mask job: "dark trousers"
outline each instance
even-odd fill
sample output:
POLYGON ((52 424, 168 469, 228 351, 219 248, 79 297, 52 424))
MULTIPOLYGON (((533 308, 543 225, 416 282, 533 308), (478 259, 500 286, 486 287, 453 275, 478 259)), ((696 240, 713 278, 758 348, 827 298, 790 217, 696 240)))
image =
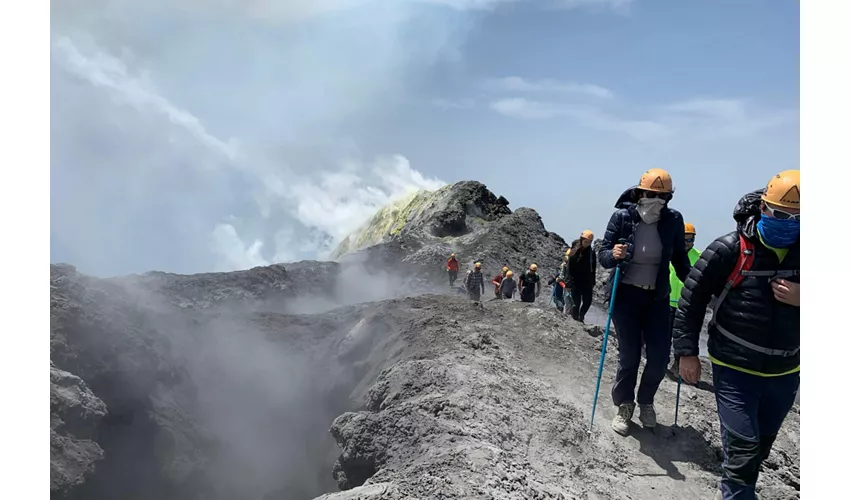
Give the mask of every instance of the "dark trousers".
POLYGON ((642 347, 645 346, 646 362, 637 393, 637 404, 652 404, 659 385, 664 377, 669 360, 671 345, 671 334, 669 326, 669 303, 665 298, 657 301, 655 292, 622 283, 616 292, 615 303, 612 318, 616 331, 619 347, 619 365, 612 391, 612 398, 615 405, 635 402, 635 387, 637 383, 642 347))
POLYGON ((593 285, 576 284, 572 290, 572 299, 573 303, 572 312, 573 319, 583 320, 591 305, 593 296, 593 285))
POLYGON ((768 456, 781 426, 795 400, 799 385, 799 372, 777 377, 764 377, 748 374, 731 368, 713 365, 713 379, 721 428, 721 436, 724 455, 721 489, 723 500, 754 500, 756 484, 761 464, 768 456))
POLYGON ((450 286, 454 286, 453 285, 457 278, 458 272, 459 271, 449 270, 448 273, 450 286))
POLYGON ((471 300, 475 301, 479 301, 481 292, 479 288, 476 288, 476 289, 468 291, 468 296, 471 300))
POLYGON ((520 297, 523 302, 535 302, 536 296, 536 285, 532 284, 531 285, 527 285, 523 288, 521 292, 520 297))

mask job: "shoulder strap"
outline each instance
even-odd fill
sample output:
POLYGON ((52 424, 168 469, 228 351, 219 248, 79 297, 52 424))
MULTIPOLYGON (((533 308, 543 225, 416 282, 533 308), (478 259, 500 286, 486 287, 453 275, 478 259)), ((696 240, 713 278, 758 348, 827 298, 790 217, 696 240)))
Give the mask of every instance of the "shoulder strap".
POLYGON ((752 269, 754 258, 754 253, 753 244, 746 238, 743 235, 739 234, 739 246, 740 248, 738 258, 735 266, 727 281, 729 285, 728 288, 733 288, 741 283, 746 274, 744 274, 752 269))
POLYGON ((727 280, 725 286, 712 307, 712 316, 709 322, 709 327, 716 325, 717 312, 731 289, 740 284, 745 277, 744 273, 752 268, 754 257, 753 245, 749 240, 739 233, 739 254, 735 265, 727 280))

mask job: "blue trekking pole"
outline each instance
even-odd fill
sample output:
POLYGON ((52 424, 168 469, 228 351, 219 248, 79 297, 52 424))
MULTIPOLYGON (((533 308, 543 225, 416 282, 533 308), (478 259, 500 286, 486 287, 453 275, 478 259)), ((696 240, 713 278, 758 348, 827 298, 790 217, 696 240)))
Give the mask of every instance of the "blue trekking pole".
MULTIPOLYGON (((603 342, 598 371, 596 385, 589 431, 592 431, 601 380, 604 364, 604 360, 607 349, 607 342, 609 334, 616 294, 619 282, 621 267, 621 263, 618 263, 615 269, 615 273, 613 282, 606 326, 603 338, 603 342)), ((626 239, 621 239, 617 242, 621 244, 626 244, 626 239)))

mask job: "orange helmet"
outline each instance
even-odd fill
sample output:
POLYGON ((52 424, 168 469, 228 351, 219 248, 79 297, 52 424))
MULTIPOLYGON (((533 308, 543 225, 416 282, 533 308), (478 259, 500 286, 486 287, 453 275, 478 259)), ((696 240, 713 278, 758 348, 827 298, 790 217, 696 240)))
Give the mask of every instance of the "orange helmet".
POLYGON ((513 271, 509 270, 508 270, 506 274, 506 277, 509 278, 513 276, 513 271))
POLYGON ((690 223, 685 223, 684 228, 685 235, 686 234, 692 234, 696 235, 696 231, 694 225, 690 223))
POLYGON ((646 171, 641 177, 637 188, 647 191, 662 193, 673 193, 673 186, 672 179, 668 172, 659 168, 653 168, 646 171))
POLYGON ((480 269, 482 265, 480 262, 476 262, 474 265, 474 266, 476 269, 480 269))
POLYGON ((507 266, 505 266, 502 268, 502 272, 506 272, 510 270, 509 269, 507 266))
POLYGON ((450 257, 453 258, 457 257, 456 256, 456 254, 455 253, 451 253, 450 257))
POLYGON ((589 240, 593 240, 594 236, 594 234, 591 230, 587 229, 581 232, 581 238, 587 239, 589 240))
POLYGON ((800 170, 786 170, 773 177, 768 184, 761 199, 766 202, 780 207, 800 209, 800 170))
POLYGON ((535 264, 531 264, 529 268, 532 271, 536 271, 537 269, 537 265, 535 264))

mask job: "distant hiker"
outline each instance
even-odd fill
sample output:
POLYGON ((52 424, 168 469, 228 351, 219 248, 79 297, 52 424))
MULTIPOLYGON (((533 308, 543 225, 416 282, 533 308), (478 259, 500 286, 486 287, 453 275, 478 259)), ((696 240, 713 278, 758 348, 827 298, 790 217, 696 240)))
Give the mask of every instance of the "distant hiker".
POLYGON ((570 294, 573 304, 571 315, 574 319, 583 323, 585 316, 591 305, 596 281, 597 256, 591 247, 594 236, 592 230, 585 230, 581 234, 579 239, 575 240, 567 254, 568 258, 566 264, 563 269, 561 277, 565 283, 566 291, 570 294))
POLYGON ((503 280, 506 274, 509 270, 508 266, 504 266, 501 273, 493 278, 491 282, 494 286, 494 291, 496 298, 501 298, 500 291, 500 287, 503 280))
POLYGON ((712 365, 724 456, 722 477, 716 499, 754 499, 760 466, 768 456, 779 430, 797 395, 800 377, 800 170, 786 170, 772 178, 765 189, 746 194, 738 203, 733 213, 738 229, 713 241, 702 254, 684 284, 674 324, 674 351, 679 360, 679 373, 686 382, 693 384, 700 380, 699 339, 706 309, 712 298, 716 298, 708 328, 708 354, 712 365))
MULTIPOLYGON (((646 363, 637 393, 637 403, 640 409, 639 419, 644 426, 650 428, 656 425, 654 397, 661 382, 665 375, 671 352, 671 336, 669 324, 669 297, 670 289, 668 266, 672 263, 679 278, 683 280, 687 277, 690 267, 684 244, 684 222, 680 213, 667 206, 673 195, 672 178, 663 169, 650 169, 642 175, 637 186, 627 189, 617 201, 599 250, 599 261, 603 268, 610 269, 620 266, 622 277, 617 291, 612 317, 619 343, 619 365, 612 391, 613 403, 620 408, 612 423, 613 430, 622 435, 627 435, 635 407, 635 387, 637 383, 642 347, 645 346, 646 363), (628 244, 618 244, 619 239, 625 239, 628 244)), ((612 270, 606 292, 606 302, 610 300, 614 271, 612 270)))
POLYGON ((502 298, 510 299, 512 298, 517 286, 516 282, 513 277, 513 271, 508 270, 503 280, 501 281, 500 292, 502 298))
POLYGON ((446 269, 448 273, 450 287, 453 286, 458 274, 459 270, 459 263, 456 258, 456 254, 452 253, 449 258, 446 265, 446 269))
POLYGON ((564 281, 561 276, 557 276, 553 284, 552 294, 554 301, 555 306, 558 310, 563 311, 567 305, 567 292, 565 288, 566 286, 564 281))
MULTIPOLYGON (((670 327, 672 332, 674 320, 678 305, 678 302, 682 291, 683 283, 676 275, 672 262, 669 267, 670 277, 670 327)), ((695 265, 701 254, 699 250, 694 247, 696 234, 695 226, 690 223, 685 223, 684 227, 685 235, 685 246, 688 253, 688 258, 691 266, 695 265)), ((677 361, 674 361, 674 368, 677 372, 677 361)))
POLYGON ((541 286, 539 275, 537 273, 537 264, 531 264, 528 270, 525 271, 520 277, 519 281, 520 297, 523 302, 534 302, 537 296, 539 295, 541 286))
POLYGON ((464 284, 470 299, 474 301, 479 301, 482 293, 483 293, 485 288, 483 275, 481 269, 481 262, 476 262, 474 266, 474 270, 468 272, 464 284))

